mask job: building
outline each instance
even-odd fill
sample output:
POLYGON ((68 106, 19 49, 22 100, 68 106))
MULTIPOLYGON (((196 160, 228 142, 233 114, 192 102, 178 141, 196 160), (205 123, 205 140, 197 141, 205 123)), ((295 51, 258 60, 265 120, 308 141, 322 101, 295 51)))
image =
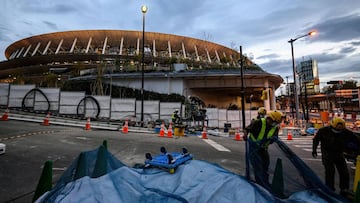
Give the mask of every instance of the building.
POLYGON ((243 58, 244 70, 244 92, 246 100, 245 108, 264 106, 270 109, 276 109, 275 91, 283 81, 282 77, 264 71, 246 57, 241 57, 238 51, 226 47, 218 44, 203 40, 169 34, 150 32, 145 32, 145 39, 143 44, 142 31, 114 30, 79 30, 44 34, 26 38, 13 43, 5 50, 6 61, 0 62, 0 79, 13 83, 15 79, 24 83, 32 83, 41 86, 48 75, 56 74, 58 80, 87 80, 96 81, 96 84, 108 84, 140 89, 141 85, 140 81, 143 77, 145 81, 145 90, 154 91, 162 93, 177 93, 185 96, 196 95, 209 104, 219 107, 225 107, 232 103, 241 106, 241 82, 239 60, 243 58), (267 91, 269 100, 261 100, 263 89, 267 91), (144 46, 144 66, 142 66, 142 43, 144 46))
POLYGON ((315 59, 311 59, 309 60, 300 62, 296 67, 296 70, 298 74, 298 83, 300 87, 299 89, 303 95, 304 93, 305 95, 305 88, 306 90, 306 94, 316 94, 320 93, 319 79, 318 64, 316 60, 315 59))

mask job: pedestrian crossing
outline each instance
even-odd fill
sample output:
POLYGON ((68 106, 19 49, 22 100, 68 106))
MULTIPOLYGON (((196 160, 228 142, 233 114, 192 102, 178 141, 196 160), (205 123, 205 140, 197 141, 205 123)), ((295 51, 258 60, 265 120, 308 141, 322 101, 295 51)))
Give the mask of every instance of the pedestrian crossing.
MULTIPOLYGON (((312 152, 313 136, 309 136, 293 137, 292 140, 288 140, 287 137, 288 136, 279 136, 280 140, 287 144, 288 145, 290 145, 294 147, 299 148, 303 150, 311 153, 312 152)), ((318 156, 321 156, 320 144, 317 149, 317 152, 318 156)))
MULTIPOLYGON (((292 140, 288 140, 286 136, 279 136, 280 140, 287 144, 297 148, 299 148, 311 154, 312 150, 313 138, 313 136, 309 136, 295 137, 294 136, 292 140)), ((316 160, 321 160, 321 151, 320 146, 321 144, 321 142, 317 148, 317 153, 318 157, 316 160)), ((346 160, 347 164, 349 164, 352 169, 355 169, 353 162, 346 160)), ((314 160, 316 159, 307 159, 310 160, 314 160)))

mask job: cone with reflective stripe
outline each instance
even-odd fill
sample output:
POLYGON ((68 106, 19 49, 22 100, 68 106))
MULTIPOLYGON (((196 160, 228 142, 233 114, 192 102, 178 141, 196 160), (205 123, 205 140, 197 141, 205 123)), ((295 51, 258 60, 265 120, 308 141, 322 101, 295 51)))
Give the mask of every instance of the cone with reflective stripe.
POLYGON ((293 119, 290 119, 290 121, 289 126, 292 127, 293 127, 293 119))
POLYGON ((128 133, 128 119, 126 119, 125 123, 122 129, 122 133, 128 133))
POLYGON ((4 113, 1 119, 1 120, 6 121, 8 120, 8 117, 9 109, 7 108, 4 113))
POLYGON ((288 130, 287 140, 293 140, 292 135, 290 130, 288 130))
POLYGON ((159 134, 159 137, 164 137, 165 132, 164 127, 164 122, 163 124, 162 122, 161 127, 159 134))
POLYGON ((43 124, 44 126, 48 126, 49 124, 50 112, 48 112, 48 113, 45 118, 44 117, 43 124))
POLYGON ((234 140, 239 141, 241 141, 241 136, 238 128, 236 131, 236 132, 234 140))
POLYGON ((202 139, 208 139, 207 134, 206 125, 204 125, 202 133, 202 139))
POLYGON ((88 116, 87 121, 85 126, 85 130, 90 130, 91 128, 90 119, 88 116))
POLYGON ((167 135, 168 138, 172 138, 172 132, 173 134, 172 129, 172 122, 170 122, 168 130, 167 135))
POLYGON ((33 197, 33 201, 31 202, 34 202, 41 196, 48 191, 50 191, 52 188, 52 182, 53 162, 50 160, 45 162, 40 178, 33 197))

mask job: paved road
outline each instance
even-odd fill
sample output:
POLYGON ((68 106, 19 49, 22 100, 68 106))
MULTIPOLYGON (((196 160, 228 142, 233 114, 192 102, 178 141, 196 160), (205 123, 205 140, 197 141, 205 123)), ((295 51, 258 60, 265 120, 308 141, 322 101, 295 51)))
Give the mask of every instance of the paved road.
MULTIPOLYGON (((6 153, 0 156, 0 202, 30 202, 40 176, 44 162, 48 160, 53 160, 53 182, 55 183, 70 164, 82 151, 92 150, 102 144, 103 140, 108 140, 108 148, 116 157, 129 166, 133 166, 139 163, 144 163, 144 156, 146 152, 157 154, 161 146, 165 146, 170 151, 178 151, 183 147, 188 148, 190 152, 194 154, 196 159, 204 160, 221 165, 223 167, 233 172, 241 175, 245 174, 245 146, 243 141, 237 141, 228 137, 221 137, 209 136, 209 139, 202 139, 197 136, 191 136, 175 138, 160 138, 157 134, 149 133, 137 133, 131 132, 123 135, 120 131, 98 130, 85 131, 82 127, 67 127, 55 125, 45 126, 38 123, 11 120, 0 122, 0 143, 6 143, 6 153)), ((319 158, 315 160, 311 158, 311 153, 305 149, 309 148, 301 143, 311 141, 311 137, 295 138, 291 141, 286 141, 291 148, 300 157, 322 177, 323 169, 319 158)), ((290 176, 296 172, 294 168, 285 168, 283 172, 290 176)), ((275 147, 271 146, 270 149, 273 154, 277 156, 282 156, 276 153, 275 147)), ((272 167, 277 160, 272 159, 272 167)))
POLYGON ((103 140, 107 140, 109 151, 126 164, 130 166, 139 163, 144 163, 145 153, 150 152, 157 155, 161 146, 165 146, 170 151, 179 151, 181 147, 186 146, 190 152, 195 154, 195 158, 217 163, 236 173, 244 172, 244 142, 237 142, 231 139, 227 139, 220 137, 213 137, 205 142, 204 140, 196 136, 181 137, 176 139, 164 138, 160 138, 157 134, 145 133, 134 133, 122 134, 118 131, 112 131, 96 130, 86 131, 81 128, 65 127, 52 125, 50 126, 43 126, 37 123, 16 121, 9 120, 0 122, 0 142, 6 144, 6 153, 0 156, 0 193, 1 201, 30 202, 45 161, 52 160, 54 169, 53 176, 53 182, 56 182, 68 165, 83 151, 91 150, 102 144, 103 140), (222 145, 216 144, 221 142, 222 145))

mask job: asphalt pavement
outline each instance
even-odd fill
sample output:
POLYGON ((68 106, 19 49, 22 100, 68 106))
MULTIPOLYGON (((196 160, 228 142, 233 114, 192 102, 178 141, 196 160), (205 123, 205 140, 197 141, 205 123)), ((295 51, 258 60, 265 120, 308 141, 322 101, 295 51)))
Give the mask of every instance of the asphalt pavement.
MULTIPOLYGON (((27 120, 23 121, 10 117, 11 119, 7 121, 0 121, 0 143, 6 144, 6 153, 0 156, 0 202, 31 202, 36 187, 42 170, 43 164, 48 160, 53 160, 53 184, 55 184, 61 175, 72 162, 81 152, 95 149, 106 140, 108 144, 109 151, 125 164, 131 167, 139 164, 143 164, 145 159, 145 153, 149 152, 153 154, 158 154, 161 146, 165 146, 170 151, 181 151, 181 147, 186 147, 190 152, 194 154, 195 159, 203 160, 220 165, 234 173, 245 176, 245 141, 235 141, 233 137, 207 135, 209 139, 203 139, 198 136, 191 135, 183 137, 179 137, 175 136, 172 138, 161 137, 151 129, 130 127, 129 132, 125 134, 121 132, 119 124, 108 124, 92 122, 91 130, 84 130, 85 121, 78 121, 78 126, 72 125, 68 126, 60 125, 62 121, 51 121, 49 126, 42 125, 42 117, 27 120)), ((311 159, 311 152, 305 151, 304 143, 297 138, 287 141, 286 137, 282 137, 296 154, 300 157, 322 178, 323 176, 323 167, 321 163, 321 159, 311 159)), ((295 173, 295 169, 285 168, 284 171, 288 174, 295 173)), ((308 144, 311 138, 303 137, 308 144)), ((272 161, 273 166, 276 161, 272 161)), ((270 149, 271 154, 274 150, 270 149)))
POLYGON ((48 160, 53 160, 53 183, 55 184, 61 175, 72 162, 81 152, 95 149, 106 139, 109 151, 115 155, 121 161, 131 167, 137 164, 143 164, 145 159, 145 153, 149 152, 153 154, 158 154, 161 146, 165 146, 170 151, 180 151, 182 147, 186 147, 190 152, 195 154, 195 159, 201 159, 216 163, 234 172, 239 174, 243 173, 245 167, 244 156, 244 142, 238 142, 231 139, 220 137, 213 137, 206 142, 197 136, 166 138, 160 137, 155 133, 146 129, 144 131, 132 132, 125 134, 118 130, 106 130, 96 129, 86 130, 82 127, 71 127, 56 125, 44 126, 37 122, 11 120, 5 121, 0 121, 0 143, 6 144, 6 153, 0 156, 0 202, 31 202, 36 187, 42 170, 43 164, 48 160), (208 143, 211 139, 213 147, 208 143), (223 143, 217 145, 213 143, 223 143), (222 145, 227 147, 221 148, 222 145))

